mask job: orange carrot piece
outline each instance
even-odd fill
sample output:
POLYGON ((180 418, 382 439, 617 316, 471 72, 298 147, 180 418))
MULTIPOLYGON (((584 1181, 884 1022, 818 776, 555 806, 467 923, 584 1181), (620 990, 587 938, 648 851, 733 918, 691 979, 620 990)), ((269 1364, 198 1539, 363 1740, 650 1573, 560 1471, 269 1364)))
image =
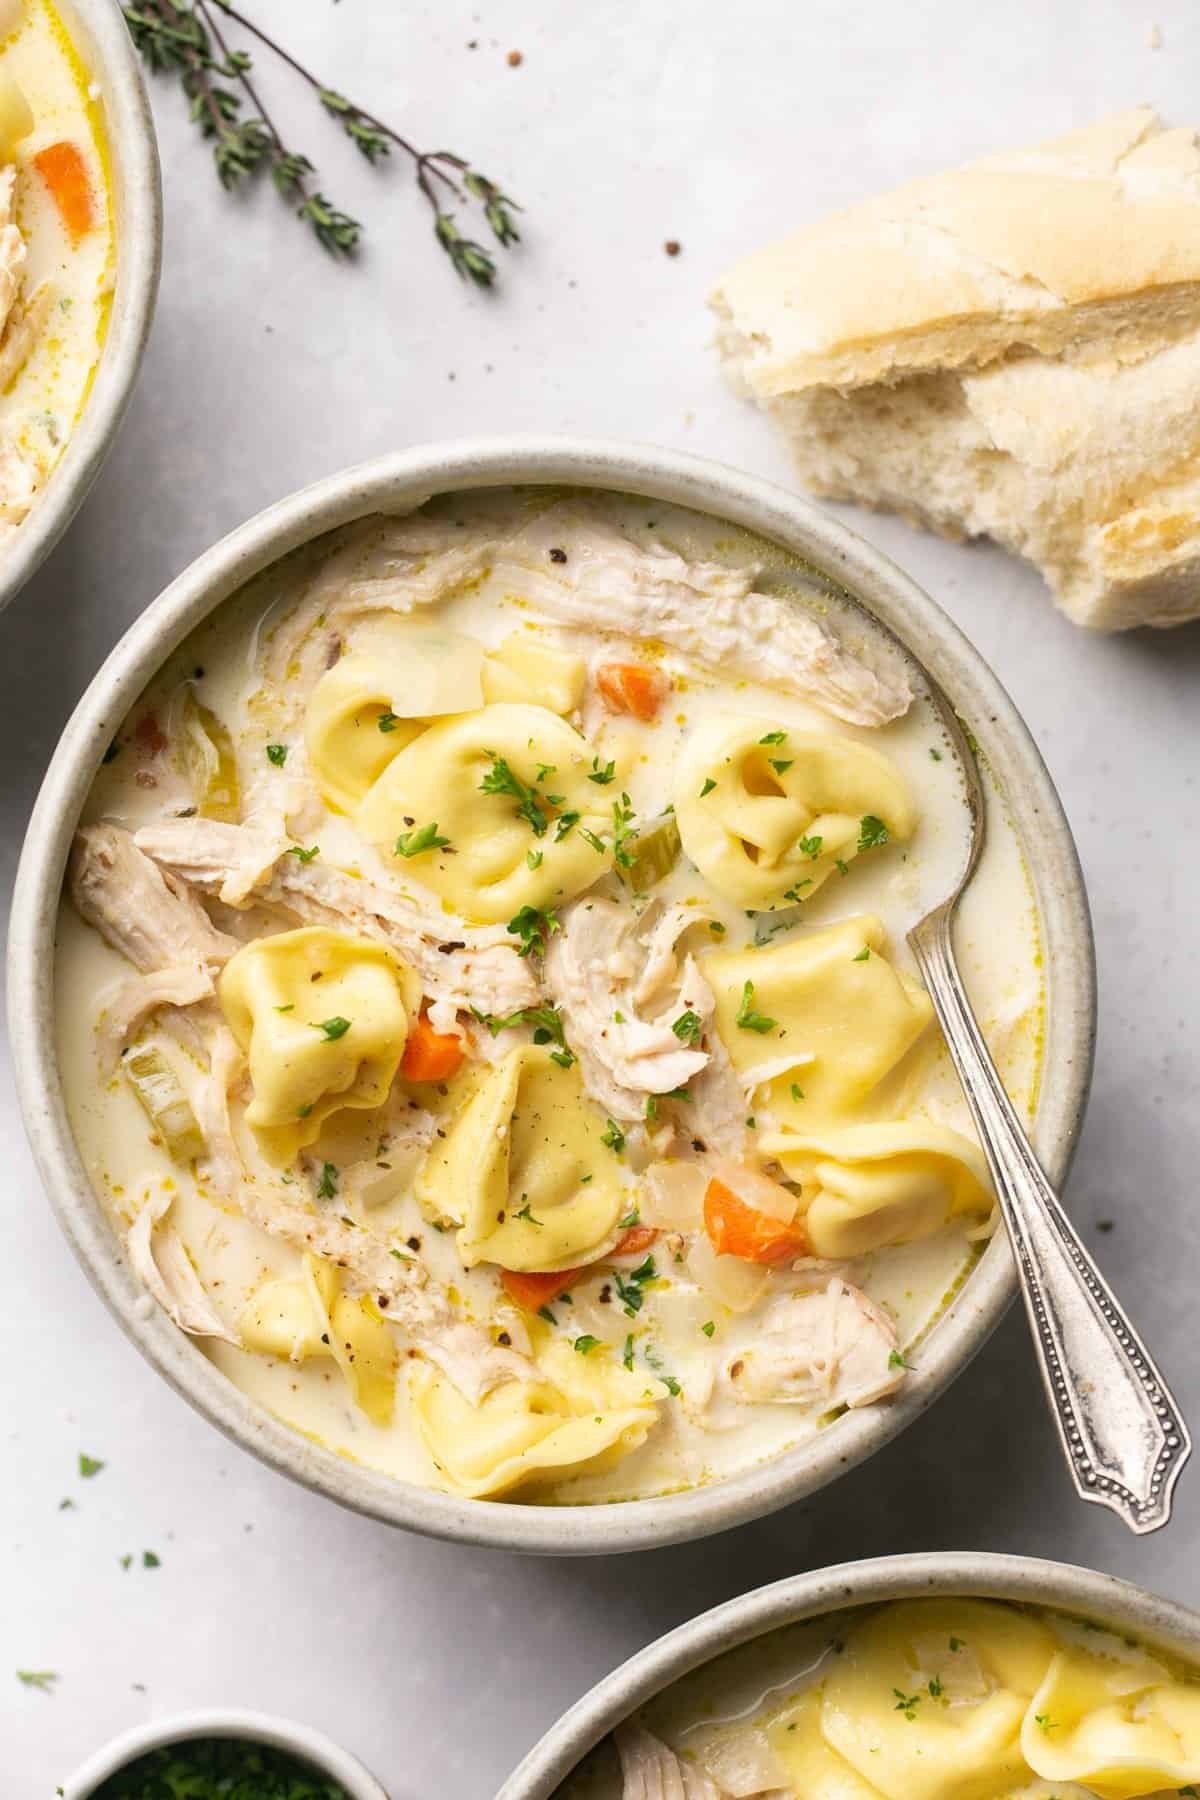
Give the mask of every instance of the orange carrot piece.
POLYGON ((626 1230, 610 1253, 612 1257, 639 1255, 650 1249, 659 1235, 657 1229, 644 1225, 636 1225, 626 1230))
POLYGON ((535 1313, 552 1302, 573 1285, 583 1272, 580 1267, 557 1272, 544 1273, 501 1270, 502 1283, 511 1298, 524 1310, 535 1313))
POLYGON ((667 678, 660 672, 639 663, 607 663, 599 666, 596 672, 596 685, 607 707, 613 712, 630 714, 646 723, 655 718, 668 690, 667 678))
POLYGON ((93 193, 84 157, 76 144, 63 140, 47 146, 35 154, 32 161, 46 183, 57 205, 67 231, 73 243, 78 243, 94 223, 93 193))
POLYGON ((755 1263, 769 1265, 806 1252, 808 1245, 803 1228, 795 1223, 779 1219, 749 1205, 715 1176, 706 1189, 704 1205, 705 1228, 713 1249, 718 1254, 730 1254, 755 1263))
POLYGON ((443 1081, 456 1074, 465 1058, 461 1040, 455 1034, 438 1034, 430 1024, 427 1015, 423 1014, 412 1025, 406 1042, 401 1065, 401 1072, 407 1079, 420 1082, 443 1081))

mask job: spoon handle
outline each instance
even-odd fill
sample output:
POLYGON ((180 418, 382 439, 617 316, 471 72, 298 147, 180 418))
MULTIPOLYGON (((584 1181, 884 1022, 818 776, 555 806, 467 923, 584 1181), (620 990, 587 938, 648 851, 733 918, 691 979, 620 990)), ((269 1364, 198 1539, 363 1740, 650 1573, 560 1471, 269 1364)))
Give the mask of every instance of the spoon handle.
POLYGON ((991 1170, 1016 1261, 1026 1308, 1039 1351, 1044 1383, 1079 1497, 1112 1508, 1136 1534, 1152 1532, 1169 1521, 1174 1485, 1191 1451, 1190 1435, 1179 1408, 1145 1346, 1071 1226, 1039 1164, 1004 1089, 967 998, 951 944, 952 909, 947 906, 923 919, 908 937, 938 1017, 991 1170))

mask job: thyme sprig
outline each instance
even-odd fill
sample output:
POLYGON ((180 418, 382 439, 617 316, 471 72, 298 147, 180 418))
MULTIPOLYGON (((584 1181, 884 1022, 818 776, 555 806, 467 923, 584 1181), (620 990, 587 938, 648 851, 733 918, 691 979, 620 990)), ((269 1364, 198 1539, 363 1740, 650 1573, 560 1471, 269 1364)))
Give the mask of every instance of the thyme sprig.
POLYGON ((190 104, 191 118, 212 145, 216 171, 223 186, 229 190, 266 169, 282 198, 298 200, 297 212, 329 253, 347 257, 357 249, 364 228, 308 183, 317 171, 308 157, 287 145, 264 106, 252 80, 253 59, 247 50, 229 45, 213 15, 217 10, 302 79, 372 167, 384 162, 395 148, 410 159, 418 189, 432 208, 434 236, 460 277, 489 289, 499 274, 490 250, 461 232, 454 207, 477 202, 496 243, 504 249, 520 240, 514 214, 522 210, 500 186, 450 150, 423 151, 391 126, 315 76, 278 41, 227 0, 129 0, 122 8, 135 45, 152 72, 177 74, 190 104))

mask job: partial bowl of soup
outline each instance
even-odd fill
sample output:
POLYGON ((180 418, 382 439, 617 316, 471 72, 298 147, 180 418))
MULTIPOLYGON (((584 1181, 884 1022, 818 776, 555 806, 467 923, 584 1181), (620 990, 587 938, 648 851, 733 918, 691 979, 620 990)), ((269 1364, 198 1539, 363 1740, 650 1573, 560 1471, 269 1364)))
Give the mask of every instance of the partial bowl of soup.
POLYGON ((161 237, 159 170, 153 127, 139 67, 119 8, 105 0, 0 0, 0 609, 18 591, 63 533, 98 472, 128 404, 148 332, 157 288, 161 237))
POLYGON ((601 1682, 552 1729, 500 1791, 498 1800, 898 1800, 1158 1800, 1195 1791, 1200 1778, 1200 1616, 1109 1575, 1052 1562, 983 1553, 906 1555, 851 1563, 790 1578, 719 1607, 663 1637, 601 1682))
POLYGON ((339 476, 271 509, 203 557, 139 620, 96 679, 66 730, 32 819, 13 906, 10 993, 22 1104, 49 1193, 84 1265, 150 1360, 231 1435, 322 1492, 395 1523, 479 1542, 561 1552, 645 1546, 715 1531, 809 1493, 903 1428, 966 1362, 1011 1296, 1014 1281, 985 1163, 904 939, 907 927, 952 885, 968 823, 927 680, 891 631, 909 639, 973 732, 989 791, 988 845, 958 922, 958 952, 982 1027, 1051 1176, 1064 1177, 1088 1086, 1094 1003, 1090 932, 1072 841, 1045 771, 1009 700, 957 631, 906 578, 816 511, 762 483, 692 459, 601 444, 498 444, 409 453, 339 476))

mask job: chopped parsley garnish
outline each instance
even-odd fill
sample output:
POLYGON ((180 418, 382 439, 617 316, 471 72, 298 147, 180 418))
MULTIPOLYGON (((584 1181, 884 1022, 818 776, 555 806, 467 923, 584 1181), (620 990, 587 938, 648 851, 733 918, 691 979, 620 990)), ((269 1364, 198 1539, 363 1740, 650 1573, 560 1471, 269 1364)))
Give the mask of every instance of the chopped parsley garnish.
POLYGON ((802 1101, 805 1097, 804 1092, 797 1083, 793 1082, 790 1085, 790 1092, 792 1100, 796 1102, 802 1101))
POLYGON ((625 1368, 631 1371, 633 1368, 633 1347, 634 1341, 633 1334, 631 1333, 626 1336, 623 1352, 622 1359, 625 1368))
POLYGON ((85 1453, 80 1453, 78 1459, 78 1471, 81 1478, 90 1479, 97 1475, 105 1466, 104 1461, 95 1458, 85 1453))
POLYGON ((794 759, 769 759, 771 768, 778 774, 784 773, 793 765, 794 759))
POLYGON ((864 962, 868 960, 870 956, 870 946, 864 945, 862 949, 851 959, 857 962, 864 962))
POLYGON ((526 854, 526 863, 528 868, 532 871, 540 867, 543 861, 543 852, 530 850, 526 854))
POLYGON ((936 1699, 943 1697, 943 1683, 939 1677, 935 1676, 930 1679, 928 1686, 928 1691, 931 1697, 936 1699))
POLYGON ((861 818, 857 850, 861 852, 885 845, 889 842, 890 836, 888 828, 882 819, 874 815, 866 815, 861 818))
POLYGON ((964 1641, 952 1635, 948 1640, 949 1649, 955 1653, 959 1652, 964 1646, 964 1641))
POLYGON ((615 761, 611 760, 604 765, 600 764, 598 757, 594 757, 591 771, 588 776, 589 780, 599 785, 607 785, 615 779, 615 761))
POLYGON ((276 1006, 274 1009, 277 1013, 286 1014, 294 1011, 294 1003, 287 1003, 276 1006))
POLYGON ((450 839, 439 835, 436 821, 430 824, 402 833, 397 837, 394 849, 395 855, 408 859, 432 850, 449 847, 450 839))
MULTIPOLYGON (((513 771, 507 760, 493 752, 485 752, 491 758, 492 766, 479 785, 482 793, 510 796, 518 802, 516 810, 518 817, 524 818, 536 837, 545 836, 550 821, 543 799, 513 771)), ((540 765, 549 772, 550 766, 540 765)))
POLYGON ((786 730, 776 730, 766 734, 758 741, 761 746, 778 746, 785 742, 787 735, 786 730))
POLYGON ((308 848, 296 845, 290 847, 286 853, 294 856, 300 863, 305 864, 311 863, 319 853, 319 844, 308 848))
POLYGON ((644 1298, 644 1285, 657 1277, 653 1255, 647 1255, 643 1262, 626 1277, 618 1270, 614 1270, 614 1283, 619 1298, 627 1315, 633 1318, 641 1309, 644 1298))
POLYGON ((285 764, 288 754, 288 746, 280 743, 273 743, 266 746, 266 754, 270 763, 277 767, 281 767, 285 764))
POLYGON ((54 1685, 60 1678, 56 1671, 46 1670, 21 1670, 16 1671, 17 1679, 24 1685, 47 1694, 52 1693, 54 1685))
POLYGON ((336 1197, 338 1189, 338 1182, 339 1172, 337 1166, 326 1160, 322 1165, 321 1173, 316 1192, 318 1199, 330 1199, 336 1197))
POLYGON ((303 1119, 309 1117, 313 1110, 313 1103, 304 1103, 298 1110, 298 1118, 303 1119))
POLYGON ((715 1322, 711 1320, 702 1324, 700 1328, 704 1335, 711 1339, 715 1331, 715 1322))
POLYGON ((844 859, 840 858, 835 858, 835 865, 840 875, 847 876, 849 872, 848 867, 844 859))
POLYGON ((651 1094, 646 1096, 644 1115, 647 1123, 656 1123, 658 1115, 657 1095, 651 1094))
POLYGON ((719 936, 725 935, 726 929, 725 925, 719 921, 709 921, 709 927, 710 933, 719 936))
POLYGON ((614 802, 612 810, 614 859, 619 868, 630 869, 634 867, 635 859, 627 845, 630 838, 637 835, 633 822, 634 814, 629 795, 622 792, 619 802, 614 802))
POLYGON ((604 1132, 601 1137, 601 1142, 619 1156, 625 1147, 625 1134, 613 1119, 609 1118, 604 1132))
POLYGON ((693 1011, 687 1010, 672 1023, 672 1031, 683 1043, 694 1045, 699 1042, 703 1029, 701 1017, 693 1011))
POLYGON ((658 1377, 668 1389, 671 1395, 677 1397, 681 1392, 681 1386, 677 1378, 672 1375, 660 1372, 658 1377))
POLYGON ((797 903, 801 901, 803 889, 813 885, 813 878, 806 878, 784 892, 784 899, 797 903))
POLYGON ((623 1230, 630 1229, 640 1224, 640 1212, 636 1205, 627 1214, 618 1221, 618 1228, 623 1230))
POLYGON ((536 764, 536 774, 535 779, 537 784, 541 784, 552 774, 557 772, 557 766, 543 763, 536 764))
POLYGON ((1056 1724, 1047 1713, 1040 1713, 1035 1715, 1035 1721, 1044 1733, 1048 1733, 1056 1728, 1056 1724))
POLYGON ((541 1229, 543 1223, 533 1215, 531 1205, 526 1196, 521 1195, 525 1203, 513 1216, 541 1229))
POLYGON ((601 1346, 601 1340, 590 1334, 584 1334, 573 1340, 573 1348, 578 1354, 586 1356, 595 1348, 601 1346))
POLYGON ((931 747, 929 751, 930 759, 936 762, 943 760, 941 751, 931 747))
POLYGON ((381 714, 377 721, 378 730, 382 733, 388 734, 396 730, 400 722, 399 717, 389 710, 381 714))
POLYGON ((699 794, 700 799, 706 796, 716 788, 717 782, 712 778, 706 778, 699 794))
POLYGON ((602 839, 588 828, 581 826, 578 833, 584 841, 599 854, 604 855, 607 848, 602 839))
POLYGON ((923 1697, 920 1693, 910 1695, 906 1695, 898 1688, 893 1688, 893 1693, 896 1697, 895 1710, 903 1712, 907 1720, 912 1721, 916 1718, 916 1709, 923 1697))
POLYGON ((581 815, 578 810, 569 810, 564 812, 558 817, 555 835, 555 842, 561 842, 568 836, 570 832, 579 822, 581 815))
POLYGON ((889 1356, 888 1363, 889 1368, 898 1368, 909 1370, 913 1369, 914 1365, 906 1359, 904 1355, 897 1351, 892 1351, 889 1356))
POLYGON ((161 1566, 161 1560, 157 1554, 151 1550, 144 1550, 142 1556, 142 1566, 147 1569, 154 1569, 161 1566))
POLYGON ((778 1021, 755 1010, 753 1006, 754 984, 748 980, 743 985, 742 997, 735 1021, 738 1027, 763 1035, 775 1029, 778 1021))
POLYGON ((821 852, 823 844, 823 838, 820 834, 802 836, 799 840, 797 847, 801 854, 806 855, 813 860, 817 859, 821 852))
POLYGON ((544 1305, 538 1309, 538 1317, 542 1318, 544 1321, 553 1326, 557 1325, 557 1320, 555 1316, 548 1305, 544 1305))
POLYGON ((334 1016, 324 1021, 314 1023, 313 1028, 319 1030, 327 1041, 336 1041, 345 1035, 351 1027, 351 1021, 341 1016, 334 1016))
POLYGON ((517 954, 524 957, 534 952, 540 955, 544 954, 550 936, 558 932, 561 928, 557 915, 550 909, 543 910, 527 904, 508 923, 506 930, 522 940, 517 954))

